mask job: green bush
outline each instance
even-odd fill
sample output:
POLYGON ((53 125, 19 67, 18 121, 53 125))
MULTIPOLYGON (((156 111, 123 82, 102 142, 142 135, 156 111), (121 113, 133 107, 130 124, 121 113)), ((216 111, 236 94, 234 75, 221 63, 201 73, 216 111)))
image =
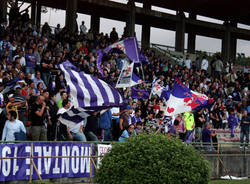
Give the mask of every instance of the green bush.
POLYGON ((161 135, 141 135, 121 143, 115 143, 110 152, 105 155, 102 161, 100 168, 96 174, 95 179, 98 184, 208 184, 209 180, 209 165, 192 146, 185 146, 181 141, 161 135))

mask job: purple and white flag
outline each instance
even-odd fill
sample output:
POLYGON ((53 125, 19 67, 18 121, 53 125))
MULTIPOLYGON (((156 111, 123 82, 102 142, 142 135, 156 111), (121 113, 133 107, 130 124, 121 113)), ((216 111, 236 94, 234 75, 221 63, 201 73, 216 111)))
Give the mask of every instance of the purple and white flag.
POLYGON ((71 96, 71 104, 74 107, 62 114, 59 120, 64 124, 68 126, 72 126, 83 121, 87 117, 93 113, 93 111, 99 111, 111 107, 118 107, 123 105, 123 98, 119 92, 111 86, 101 80, 94 77, 83 72, 78 72, 74 70, 74 66, 68 61, 66 61, 59 65, 59 68, 63 71, 68 86, 69 92, 71 96))
POLYGON ((134 62, 130 63, 131 62, 127 61, 126 62, 125 61, 119 77, 117 81, 116 88, 122 88, 131 87, 131 81, 133 73, 134 62))
POLYGON ((143 80, 141 80, 134 72, 132 75, 132 79, 130 85, 130 87, 133 86, 140 84, 144 83, 143 82, 143 80))
POLYGON ((103 50, 105 52, 103 53, 108 53, 111 49, 115 48, 119 49, 124 52, 123 53, 127 55, 129 59, 135 63, 140 63, 140 53, 136 37, 128 37, 121 41, 115 43, 107 47, 103 50))
POLYGON ((123 104, 123 98, 119 92, 111 86, 106 83, 102 80, 98 79, 91 75, 86 74, 83 72, 78 72, 72 69, 68 69, 68 66, 73 65, 68 61, 66 61, 59 65, 59 68, 63 71, 68 87, 70 94, 72 98, 72 104, 75 108, 79 108, 89 109, 93 110, 101 107, 105 108, 110 107, 115 107, 122 106, 123 104))

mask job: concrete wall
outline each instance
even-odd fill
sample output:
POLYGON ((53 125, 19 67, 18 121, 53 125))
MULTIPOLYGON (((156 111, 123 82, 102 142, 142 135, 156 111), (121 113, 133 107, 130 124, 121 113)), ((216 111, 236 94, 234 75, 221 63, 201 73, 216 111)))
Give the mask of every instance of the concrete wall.
POLYGON ((220 156, 219 157, 221 159, 222 163, 218 160, 218 157, 215 153, 206 153, 206 154, 205 158, 210 162, 211 166, 211 178, 213 179, 218 178, 222 176, 228 175, 228 173, 232 176, 243 177, 249 177, 250 175, 250 153, 249 151, 247 152, 243 150, 241 151, 238 147, 238 151, 226 151, 220 156), (226 169, 228 172, 227 174, 226 169))

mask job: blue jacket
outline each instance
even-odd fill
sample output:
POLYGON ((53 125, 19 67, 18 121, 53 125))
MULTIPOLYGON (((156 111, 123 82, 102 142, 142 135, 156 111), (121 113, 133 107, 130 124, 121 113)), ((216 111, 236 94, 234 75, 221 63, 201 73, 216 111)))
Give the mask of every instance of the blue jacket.
POLYGON ((112 117, 112 115, 111 110, 109 110, 107 111, 99 117, 99 128, 104 129, 111 129, 112 117))

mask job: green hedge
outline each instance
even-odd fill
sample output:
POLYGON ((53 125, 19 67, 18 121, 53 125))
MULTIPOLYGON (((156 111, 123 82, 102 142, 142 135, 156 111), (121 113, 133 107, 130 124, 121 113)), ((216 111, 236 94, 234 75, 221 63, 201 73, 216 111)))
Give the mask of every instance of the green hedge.
POLYGON ((121 143, 115 143, 112 148, 111 151, 104 156, 100 169, 96 173, 95 179, 98 184, 208 184, 209 180, 209 165, 192 146, 185 146, 181 141, 161 135, 141 135, 121 143))

